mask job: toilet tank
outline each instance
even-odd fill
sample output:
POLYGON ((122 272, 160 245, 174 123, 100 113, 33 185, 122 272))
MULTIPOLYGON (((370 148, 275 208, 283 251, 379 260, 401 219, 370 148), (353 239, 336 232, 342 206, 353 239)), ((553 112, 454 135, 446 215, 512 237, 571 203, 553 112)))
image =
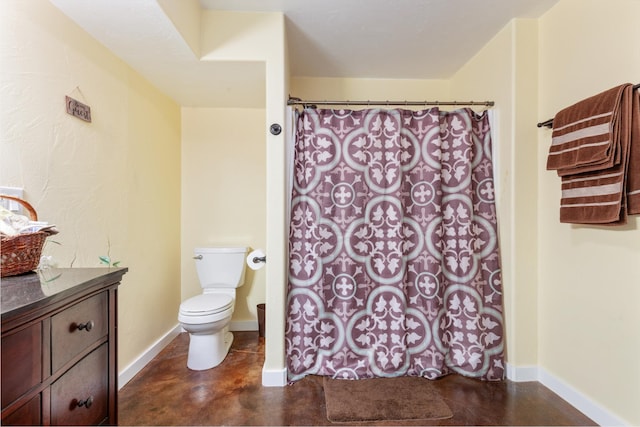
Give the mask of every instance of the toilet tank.
POLYGON ((208 247, 194 249, 197 274, 202 288, 236 288, 244 285, 245 267, 245 258, 249 248, 243 247, 208 247))

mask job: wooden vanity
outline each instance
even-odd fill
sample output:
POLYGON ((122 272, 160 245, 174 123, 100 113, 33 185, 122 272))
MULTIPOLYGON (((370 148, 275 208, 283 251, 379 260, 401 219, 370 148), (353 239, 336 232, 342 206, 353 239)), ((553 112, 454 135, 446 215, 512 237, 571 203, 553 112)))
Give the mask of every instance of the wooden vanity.
POLYGON ((0 283, 1 323, 1 425, 117 425, 117 288, 128 268, 70 268, 66 269, 47 269, 40 272, 2 278, 0 283))

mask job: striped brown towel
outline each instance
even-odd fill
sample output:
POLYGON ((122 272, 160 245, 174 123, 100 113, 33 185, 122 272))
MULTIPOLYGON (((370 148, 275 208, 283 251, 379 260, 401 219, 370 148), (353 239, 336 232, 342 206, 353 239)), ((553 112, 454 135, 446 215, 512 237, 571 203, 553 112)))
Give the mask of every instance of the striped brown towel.
MULTIPOLYGON (((560 221, 564 223, 617 225, 626 223, 628 211, 627 206, 629 160, 631 152, 632 106, 632 84, 624 84, 584 100, 559 112, 553 122, 552 144, 547 161, 547 169, 554 170, 562 177, 562 195, 560 211, 560 221)), ((635 175, 640 173, 636 168, 635 175)))
POLYGON ((627 193, 628 213, 632 215, 635 214, 640 214, 640 88, 633 91, 632 120, 632 131, 627 180, 627 193))

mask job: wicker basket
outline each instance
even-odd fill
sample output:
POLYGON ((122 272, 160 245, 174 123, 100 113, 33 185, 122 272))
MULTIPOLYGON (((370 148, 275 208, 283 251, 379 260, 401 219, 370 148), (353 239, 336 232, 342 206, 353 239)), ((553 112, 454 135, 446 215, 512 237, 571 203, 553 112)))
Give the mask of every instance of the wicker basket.
MULTIPOLYGON (((50 231, 39 231, 39 232, 20 234, 13 236, 1 236, 0 241, 0 277, 11 276, 28 272, 36 269, 40 261, 41 253, 46 238, 51 235, 57 233, 50 231)), ((13 200, 21 204, 28 212, 29 216, 33 221, 37 221, 37 214, 34 208, 28 203, 20 198, 0 194, 0 198, 13 200)))

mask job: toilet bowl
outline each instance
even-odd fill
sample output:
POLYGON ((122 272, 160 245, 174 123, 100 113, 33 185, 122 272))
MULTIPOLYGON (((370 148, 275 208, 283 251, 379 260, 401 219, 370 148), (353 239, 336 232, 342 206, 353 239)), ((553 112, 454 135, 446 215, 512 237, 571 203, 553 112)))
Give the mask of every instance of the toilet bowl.
POLYGON ((233 335, 229 330, 229 324, 234 310, 236 289, 244 283, 244 264, 247 248, 196 248, 195 253, 196 267, 203 293, 183 301, 180 306, 178 320, 185 331, 189 333, 190 340, 188 353, 187 368, 194 370, 204 370, 212 368, 218 365, 225 359, 233 340, 233 335))

